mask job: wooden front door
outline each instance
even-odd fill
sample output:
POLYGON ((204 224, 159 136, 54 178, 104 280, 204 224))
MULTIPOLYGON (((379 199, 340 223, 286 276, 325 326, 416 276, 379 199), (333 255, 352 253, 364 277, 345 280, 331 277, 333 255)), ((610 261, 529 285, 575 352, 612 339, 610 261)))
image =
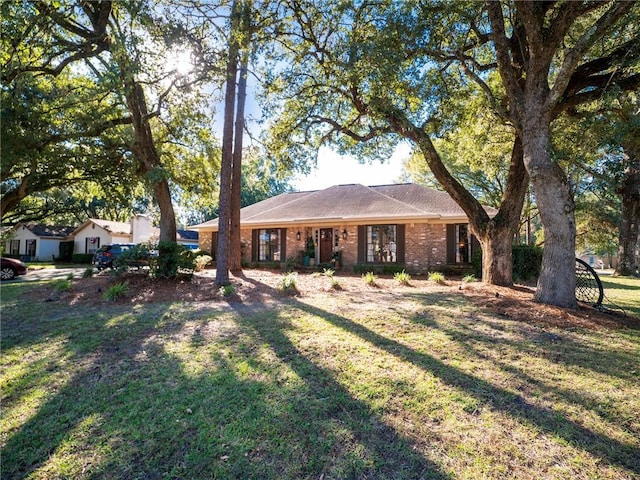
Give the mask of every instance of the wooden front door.
POLYGON ((325 229, 320 229, 320 254, 319 259, 320 263, 328 263, 332 260, 333 250, 332 246, 333 244, 333 229, 329 228, 325 229))

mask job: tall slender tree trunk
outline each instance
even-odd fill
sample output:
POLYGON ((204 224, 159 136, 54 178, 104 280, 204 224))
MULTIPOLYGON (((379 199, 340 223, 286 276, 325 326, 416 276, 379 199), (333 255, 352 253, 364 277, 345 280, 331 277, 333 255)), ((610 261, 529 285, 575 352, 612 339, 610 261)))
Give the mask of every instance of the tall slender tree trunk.
MULTIPOLYGON (((241 242, 240 219, 242 180, 243 134, 245 117, 244 117, 246 94, 248 63, 248 52, 245 50, 242 55, 238 84, 236 114, 234 137, 232 178, 231 191, 231 209, 230 232, 229 257, 229 268, 231 272, 240 272, 242 268, 241 261, 241 242)), ((249 35, 245 31, 244 35, 249 35)))
POLYGON ((621 212, 621 218, 619 234, 618 264, 614 274, 619 275, 635 275, 640 267, 637 253, 640 240, 640 155, 636 155, 634 150, 626 149, 629 159, 629 165, 625 173, 624 181, 618 191, 622 201, 621 212))
POLYGON ((148 176, 160 213, 160 234, 159 241, 176 242, 177 232, 176 220, 172 202, 168 180, 162 173, 162 166, 158 152, 155 145, 149 121, 147 105, 142 86, 135 81, 129 81, 127 87, 127 104, 133 120, 134 140, 132 151, 141 162, 143 173, 148 176))
POLYGON ((236 34, 238 27, 238 1, 233 2, 231 14, 231 29, 229 39, 229 52, 226 73, 226 81, 222 146, 222 156, 220 176, 217 258, 216 265, 216 285, 229 285, 229 255, 231 204, 231 190, 233 167, 233 148, 236 84, 236 80, 238 68, 238 56, 239 48, 236 34))
POLYGON ((527 114, 523 120, 523 142, 524 162, 530 177, 544 229, 545 240, 541 270, 534 299, 539 302, 570 308, 576 308, 575 289, 575 244, 576 230, 574 213, 575 206, 571 189, 564 171, 550 158, 550 117, 539 98, 540 92, 529 92, 528 104, 526 108, 527 114))

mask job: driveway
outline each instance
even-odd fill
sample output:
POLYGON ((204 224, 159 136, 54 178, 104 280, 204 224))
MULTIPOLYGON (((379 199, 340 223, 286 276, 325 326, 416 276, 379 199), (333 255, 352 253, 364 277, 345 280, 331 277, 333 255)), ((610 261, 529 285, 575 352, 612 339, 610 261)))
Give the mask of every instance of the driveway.
POLYGON ((70 273, 73 273, 75 278, 80 278, 87 267, 59 268, 51 268, 29 269, 26 275, 22 275, 15 278, 15 279, 3 282, 4 283, 18 282, 41 281, 39 280, 62 279, 67 278, 70 273))

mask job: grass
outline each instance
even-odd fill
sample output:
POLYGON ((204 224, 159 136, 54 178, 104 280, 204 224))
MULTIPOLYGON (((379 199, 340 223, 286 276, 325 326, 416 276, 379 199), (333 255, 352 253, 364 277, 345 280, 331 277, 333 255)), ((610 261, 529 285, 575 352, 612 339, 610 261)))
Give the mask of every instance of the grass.
POLYGON ((600 278, 603 285, 605 296, 603 302, 604 306, 612 309, 621 308, 628 314, 634 315, 640 317, 640 280, 632 277, 616 277, 609 275, 601 275, 600 278))
POLYGON ((0 362, 2 478, 212 478, 275 479, 348 478, 387 479, 582 478, 627 479, 640 477, 640 330, 551 329, 492 315, 453 290, 449 293, 413 290, 387 298, 384 289, 370 292, 375 302, 347 295, 337 305, 323 298, 285 298, 279 303, 265 305, 164 303, 101 307, 27 301, 39 284, 17 283, 2 286, 2 355, 0 362))

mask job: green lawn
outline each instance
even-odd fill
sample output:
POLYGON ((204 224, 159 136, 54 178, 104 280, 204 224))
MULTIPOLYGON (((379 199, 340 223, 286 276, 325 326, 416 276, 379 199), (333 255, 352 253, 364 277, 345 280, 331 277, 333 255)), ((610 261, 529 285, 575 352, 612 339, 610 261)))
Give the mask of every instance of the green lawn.
POLYGON ((640 279, 629 277, 616 277, 609 275, 601 275, 600 278, 602 282, 605 296, 603 301, 603 305, 612 309, 622 309, 628 314, 640 317, 640 279))
POLYGON ((446 292, 406 288, 401 294, 375 290, 366 299, 346 292, 316 297, 292 298, 269 304, 213 303, 160 303, 145 305, 70 305, 30 301, 30 292, 43 288, 42 283, 15 283, 2 286, 2 356, 0 361, 2 478, 147 479, 450 479, 625 479, 640 478, 640 329, 557 329, 490 314, 453 288, 446 292))

